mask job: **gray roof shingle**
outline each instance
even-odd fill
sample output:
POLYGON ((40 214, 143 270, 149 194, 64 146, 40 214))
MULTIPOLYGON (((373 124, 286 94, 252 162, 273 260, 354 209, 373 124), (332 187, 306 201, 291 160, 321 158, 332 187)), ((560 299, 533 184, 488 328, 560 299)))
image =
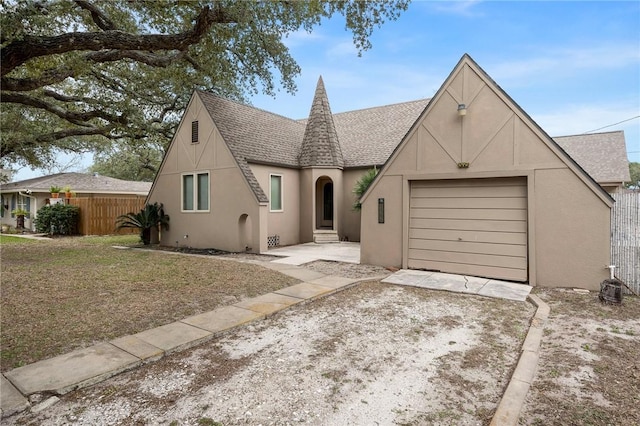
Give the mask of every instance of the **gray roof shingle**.
POLYGON ((318 81, 309 117, 306 123, 305 131, 299 157, 299 166, 304 167, 318 166, 321 167, 331 167, 344 168, 344 162, 342 151, 338 137, 325 88, 321 76, 318 81))
POLYGON ((624 134, 622 131, 555 137, 553 138, 580 166, 600 184, 606 183, 627 182, 630 178, 624 134))
POLYGON ((2 186, 2 191, 15 191, 28 189, 34 192, 49 192, 50 186, 57 186, 61 188, 67 186, 71 187, 73 192, 94 193, 117 193, 126 194, 147 195, 153 183, 149 182, 127 181, 104 176, 74 172, 72 173, 61 173, 50 175, 4 184, 2 186))

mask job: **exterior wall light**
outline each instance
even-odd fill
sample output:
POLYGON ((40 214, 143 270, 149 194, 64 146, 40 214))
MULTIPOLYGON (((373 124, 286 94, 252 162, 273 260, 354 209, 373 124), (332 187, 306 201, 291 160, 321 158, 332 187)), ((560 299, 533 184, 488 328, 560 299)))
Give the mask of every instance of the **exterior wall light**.
POLYGON ((466 104, 459 104, 457 109, 459 117, 460 116, 465 116, 467 113, 467 108, 466 104))

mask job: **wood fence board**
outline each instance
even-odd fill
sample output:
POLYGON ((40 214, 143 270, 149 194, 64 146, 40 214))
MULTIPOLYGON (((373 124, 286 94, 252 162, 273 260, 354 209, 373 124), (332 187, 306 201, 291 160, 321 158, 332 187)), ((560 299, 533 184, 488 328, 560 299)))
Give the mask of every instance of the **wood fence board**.
POLYGON ((115 223, 118 216, 132 212, 139 212, 144 206, 145 202, 145 198, 98 198, 72 198, 69 200, 70 204, 80 207, 79 233, 83 235, 100 235, 123 234, 136 234, 139 230, 130 228, 117 231, 115 229, 115 223))

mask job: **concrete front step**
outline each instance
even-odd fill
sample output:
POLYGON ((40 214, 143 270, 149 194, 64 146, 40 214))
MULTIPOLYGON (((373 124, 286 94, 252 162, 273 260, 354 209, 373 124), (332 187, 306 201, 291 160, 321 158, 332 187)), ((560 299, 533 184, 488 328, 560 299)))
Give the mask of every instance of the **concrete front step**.
POLYGON ((338 235, 336 231, 314 231, 314 242, 319 244, 326 243, 339 243, 340 241, 338 235))

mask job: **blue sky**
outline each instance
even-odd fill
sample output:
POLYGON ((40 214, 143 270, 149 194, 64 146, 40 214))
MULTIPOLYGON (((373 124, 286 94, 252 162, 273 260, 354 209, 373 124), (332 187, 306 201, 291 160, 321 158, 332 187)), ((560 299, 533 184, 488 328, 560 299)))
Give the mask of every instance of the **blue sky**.
MULTIPOLYGON (((640 1, 569 1, 565 2, 473 1, 414 1, 400 18, 376 30, 372 38, 373 47, 358 57, 350 34, 344 30, 344 20, 338 17, 324 23, 310 34, 303 31, 291 35, 285 42, 303 70, 297 80, 298 91, 294 96, 280 91, 275 98, 259 95, 252 99, 252 105, 293 118, 303 118, 308 115, 318 76, 322 75, 333 113, 406 101, 433 96, 464 53, 468 53, 550 136, 578 134, 609 126, 600 131, 624 130, 629 160, 640 162, 640 29, 640 1)), ((13 179, 19 180, 44 174, 23 167, 13 179)))

